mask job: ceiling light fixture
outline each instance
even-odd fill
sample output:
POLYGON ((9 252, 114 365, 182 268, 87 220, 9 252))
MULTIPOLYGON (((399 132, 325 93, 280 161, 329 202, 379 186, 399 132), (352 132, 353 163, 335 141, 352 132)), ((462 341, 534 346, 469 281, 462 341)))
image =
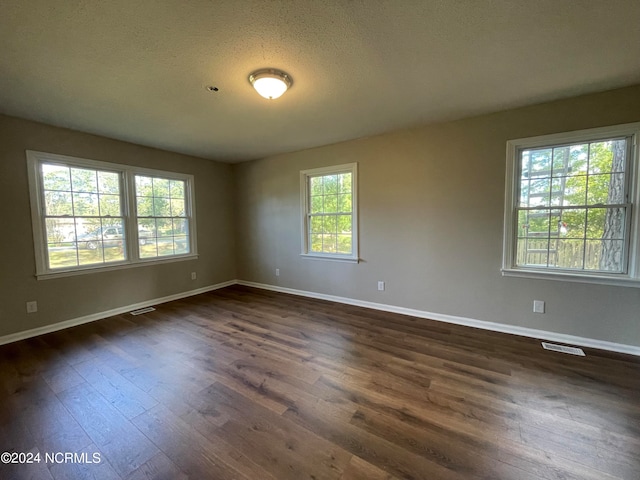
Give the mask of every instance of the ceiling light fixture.
POLYGON ((288 74, 282 71, 274 69, 262 69, 252 73, 249 77, 249 81, 261 96, 268 99, 274 99, 278 98, 288 90, 292 85, 292 79, 288 74))

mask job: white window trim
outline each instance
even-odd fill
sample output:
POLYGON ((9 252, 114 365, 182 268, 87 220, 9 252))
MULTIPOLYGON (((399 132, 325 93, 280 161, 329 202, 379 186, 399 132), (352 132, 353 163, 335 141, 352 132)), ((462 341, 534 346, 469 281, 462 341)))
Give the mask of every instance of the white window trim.
POLYGON ((27 150, 28 181, 30 197, 36 268, 36 277, 40 280, 123 269, 153 264, 170 263, 198 258, 196 236, 197 231, 196 224, 194 175, 131 166, 43 152, 27 150), (116 172, 121 176, 124 228, 128 232, 126 243, 128 259, 118 262, 110 262, 106 264, 96 264, 67 268, 51 269, 47 267, 46 234, 44 224, 42 190, 41 163, 58 162, 65 165, 93 168, 116 172), (186 254, 148 258, 139 258, 137 249, 138 239, 137 218, 135 214, 135 204, 134 175, 147 175, 186 181, 185 196, 185 207, 190 227, 190 252, 186 254))
POLYGON ((301 217, 301 231, 302 251, 301 256, 305 258, 359 263, 358 220, 358 191, 357 162, 352 163, 337 165, 304 170, 300 172, 301 217), (311 252, 309 247, 308 224, 309 200, 308 190, 310 177, 333 174, 337 174, 341 173, 352 173, 352 255, 311 252))
POLYGON ((640 151, 639 147, 640 129, 640 122, 626 124, 511 140, 507 142, 506 156, 507 160, 506 165, 503 249, 502 275, 520 277, 633 287, 640 287, 640 151), (631 213, 628 262, 626 273, 610 274, 599 272, 592 273, 580 271, 526 267, 516 267, 514 259, 516 246, 515 230, 517 222, 515 218, 518 187, 515 175, 518 170, 519 152, 523 149, 564 144, 573 142, 592 141, 601 138, 608 138, 618 136, 632 137, 631 153, 627 174, 630 180, 629 198, 631 213))

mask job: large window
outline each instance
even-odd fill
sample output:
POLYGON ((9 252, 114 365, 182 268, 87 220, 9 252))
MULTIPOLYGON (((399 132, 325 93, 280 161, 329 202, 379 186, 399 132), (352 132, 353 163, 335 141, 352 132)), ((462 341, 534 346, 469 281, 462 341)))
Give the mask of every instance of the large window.
POLYGON ((195 255, 195 225, 193 219, 193 178, 188 175, 157 171, 39 152, 27 151, 37 271, 38 277, 88 271, 98 268, 113 268, 161 260, 190 258, 195 255))
POLYGON ((503 271, 508 274, 545 274, 608 283, 625 283, 640 279, 638 267, 638 170, 637 139, 640 128, 640 123, 532 138, 508 141, 507 188, 505 215, 505 246, 503 271))
POLYGON ((317 257, 356 261, 358 260, 357 220, 357 163, 301 171, 301 184, 303 247, 303 255, 317 257))

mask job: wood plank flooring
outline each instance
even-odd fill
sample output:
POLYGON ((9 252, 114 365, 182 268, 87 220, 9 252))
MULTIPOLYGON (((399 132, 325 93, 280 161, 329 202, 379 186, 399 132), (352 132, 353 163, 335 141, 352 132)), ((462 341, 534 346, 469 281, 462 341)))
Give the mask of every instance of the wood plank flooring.
POLYGON ((157 311, 139 316, 123 315, 0 347, 0 452, 40 454, 40 463, 0 465, 0 479, 118 479, 383 480, 395 479, 636 480, 640 478, 640 358, 587 349, 585 358, 542 350, 536 340, 238 286, 233 287, 157 306, 157 311))

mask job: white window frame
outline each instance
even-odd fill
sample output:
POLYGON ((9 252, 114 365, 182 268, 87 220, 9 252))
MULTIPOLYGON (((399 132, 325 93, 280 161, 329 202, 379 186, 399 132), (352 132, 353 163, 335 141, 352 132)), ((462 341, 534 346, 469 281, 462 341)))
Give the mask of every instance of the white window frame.
POLYGON ((359 262, 358 221, 358 191, 357 162, 311 169, 300 171, 301 216, 301 231, 302 251, 301 255, 306 258, 331 260, 353 262, 359 262), (310 211, 309 196, 309 179, 313 177, 340 174, 342 173, 351 173, 352 177, 352 250, 351 254, 345 254, 314 252, 310 251, 309 226, 310 211))
POLYGON ((506 182, 505 197, 503 251, 502 274, 508 276, 535 278, 623 286, 640 287, 640 152, 639 148, 640 122, 626 124, 511 140, 507 142, 506 182), (517 236, 517 214, 516 207, 518 202, 520 171, 520 152, 529 148, 550 147, 571 143, 595 141, 615 137, 631 137, 630 156, 627 160, 628 194, 627 202, 629 211, 627 256, 624 273, 613 273, 554 269, 542 267, 517 266, 515 257, 517 236))
POLYGON ((40 279, 47 279, 128 268, 152 264, 157 264, 196 259, 198 255, 197 251, 194 179, 193 175, 151 169, 36 151, 26 150, 34 245, 35 249, 36 277, 40 279), (123 213, 123 226, 125 230, 127 258, 121 261, 51 269, 48 265, 46 232, 44 210, 42 171, 41 167, 42 163, 56 163, 64 166, 104 170, 119 173, 121 181, 121 190, 120 195, 123 213), (189 223, 189 253, 147 258, 140 258, 138 248, 138 235, 135 190, 135 175, 153 176, 185 181, 185 213, 189 223))

